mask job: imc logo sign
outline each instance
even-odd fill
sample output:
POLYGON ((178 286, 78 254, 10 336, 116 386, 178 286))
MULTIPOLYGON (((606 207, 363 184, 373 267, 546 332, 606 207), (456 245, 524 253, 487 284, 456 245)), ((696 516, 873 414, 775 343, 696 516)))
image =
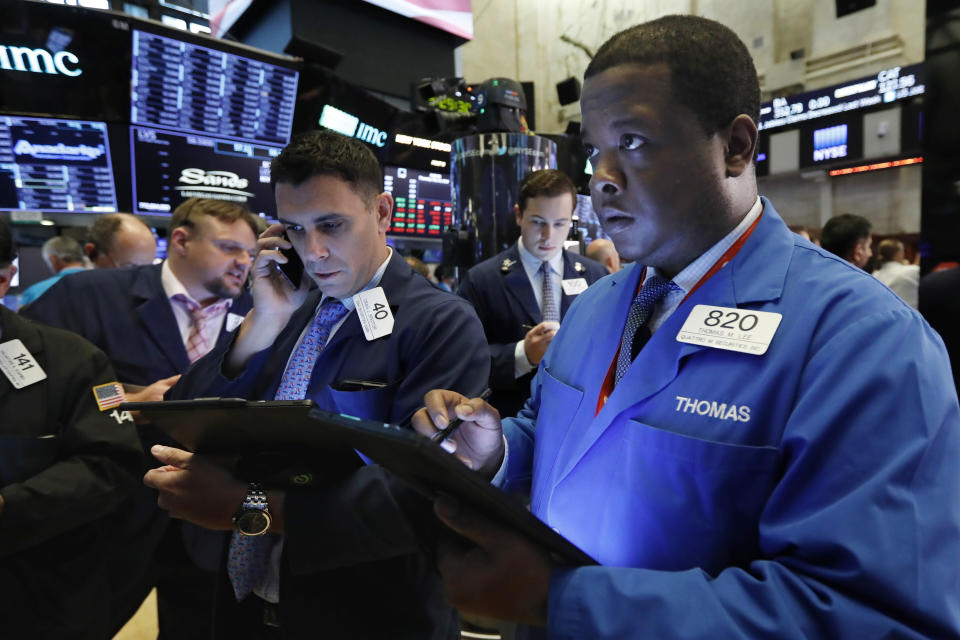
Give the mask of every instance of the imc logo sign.
POLYGON ((848 154, 848 124, 843 124, 814 131, 813 161, 818 162, 846 157, 848 154))
POLYGON ((330 105, 324 105, 319 120, 319 125, 350 137, 354 137, 377 147, 384 147, 388 136, 387 132, 378 129, 362 122, 355 116, 330 105))
POLYGON ((81 75, 83 70, 79 68, 79 58, 74 54, 65 50, 52 53, 45 49, 16 46, 0 45, 0 69, 5 70, 35 73, 58 74, 74 77, 81 75))

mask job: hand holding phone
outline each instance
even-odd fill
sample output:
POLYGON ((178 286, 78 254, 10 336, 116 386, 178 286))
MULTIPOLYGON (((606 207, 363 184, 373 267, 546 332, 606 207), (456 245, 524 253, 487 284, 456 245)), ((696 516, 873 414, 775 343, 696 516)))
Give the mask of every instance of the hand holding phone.
MULTIPOLYGON (((304 264, 295 249, 292 246, 288 249, 280 249, 280 252, 287 258, 287 262, 282 264, 277 263, 280 274, 284 277, 294 290, 299 289, 304 273, 304 264)), ((289 241, 288 235, 284 231, 283 239, 289 241)))

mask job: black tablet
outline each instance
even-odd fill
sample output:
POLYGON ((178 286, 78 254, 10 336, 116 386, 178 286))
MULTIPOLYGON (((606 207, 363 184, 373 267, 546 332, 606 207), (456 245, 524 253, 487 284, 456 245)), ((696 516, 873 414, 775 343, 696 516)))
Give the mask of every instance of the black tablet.
POLYGON ((319 424, 319 430, 337 437, 344 443, 357 450, 431 498, 441 494, 448 494, 477 509, 489 517, 523 534, 550 551, 563 563, 580 566, 598 564, 595 560, 532 514, 519 500, 491 485, 487 479, 469 468, 435 442, 411 429, 313 409, 309 416, 319 424))
POLYGON ((120 406, 121 410, 136 410, 155 427, 159 428, 187 450, 203 454, 226 466, 240 478, 250 482, 259 482, 269 487, 308 486, 326 477, 337 477, 361 466, 363 462, 351 446, 345 446, 341 438, 320 428, 309 415, 315 405, 311 400, 289 401, 252 401, 236 398, 200 398, 202 399, 125 403, 120 406))

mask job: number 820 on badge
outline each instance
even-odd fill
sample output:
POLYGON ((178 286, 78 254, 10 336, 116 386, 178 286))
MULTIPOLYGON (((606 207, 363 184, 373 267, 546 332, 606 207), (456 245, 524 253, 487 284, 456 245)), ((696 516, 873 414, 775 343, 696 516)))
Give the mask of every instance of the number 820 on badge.
POLYGON ((756 355, 762 355, 766 352, 781 321, 782 315, 777 313, 706 305, 696 305, 689 314, 678 334, 676 339, 681 342, 756 355))

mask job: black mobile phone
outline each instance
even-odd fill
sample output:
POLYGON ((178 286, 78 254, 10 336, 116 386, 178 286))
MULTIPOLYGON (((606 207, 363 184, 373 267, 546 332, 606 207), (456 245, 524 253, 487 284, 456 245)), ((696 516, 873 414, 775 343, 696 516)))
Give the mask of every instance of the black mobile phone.
MULTIPOLYGON (((292 247, 288 249, 280 249, 281 253, 287 258, 288 262, 284 264, 277 263, 280 272, 294 289, 299 289, 304 273, 304 264, 295 249, 292 247)), ((289 242, 289 240, 285 232, 282 237, 289 242)))

